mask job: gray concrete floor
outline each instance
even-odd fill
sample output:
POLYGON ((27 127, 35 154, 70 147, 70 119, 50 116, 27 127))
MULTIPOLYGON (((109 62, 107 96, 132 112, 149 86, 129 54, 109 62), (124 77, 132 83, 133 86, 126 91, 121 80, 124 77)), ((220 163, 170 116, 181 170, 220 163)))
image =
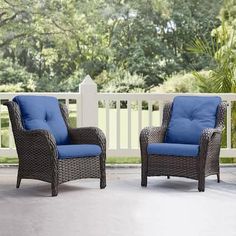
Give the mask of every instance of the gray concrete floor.
POLYGON ((0 236, 72 236, 76 235, 87 236, 144 236, 148 235, 169 236, 206 236, 236 236, 236 167, 225 167, 221 169, 221 184, 216 183, 216 176, 207 178, 205 192, 201 193, 197 192, 197 182, 183 178, 172 178, 168 180, 164 177, 153 177, 149 179, 147 188, 140 187, 140 168, 108 168, 107 173, 107 189, 99 190, 99 180, 87 180, 73 181, 60 186, 58 197, 51 198, 49 184, 34 180, 23 180, 20 189, 15 189, 17 168, 0 168, 0 236))

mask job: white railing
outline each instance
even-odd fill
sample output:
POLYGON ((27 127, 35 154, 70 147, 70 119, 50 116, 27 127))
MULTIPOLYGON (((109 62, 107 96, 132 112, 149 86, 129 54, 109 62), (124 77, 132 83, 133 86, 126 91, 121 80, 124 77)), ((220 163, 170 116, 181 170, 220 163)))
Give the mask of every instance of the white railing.
MULTIPOLYGON (((69 109, 72 125, 80 127, 83 126, 98 126, 103 130, 107 138, 107 152, 108 156, 140 156, 139 145, 139 134, 142 128, 153 125, 158 126, 161 124, 163 107, 165 102, 171 101, 175 96, 182 95, 195 95, 193 94, 180 94, 176 93, 172 94, 142 93, 97 93, 97 86, 88 75, 80 85, 80 92, 76 93, 0 93, 0 156, 16 156, 16 151, 14 147, 14 141, 10 126, 5 124, 9 122, 6 106, 1 105, 5 102, 3 101, 12 100, 16 95, 23 94, 54 96, 67 105, 69 109)), ((236 149, 232 147, 231 126, 232 128, 232 107, 234 102, 236 102, 236 94, 196 94, 200 96, 220 96, 228 105, 227 109, 226 128, 227 138, 226 147, 221 149, 221 157, 236 157, 236 149)))

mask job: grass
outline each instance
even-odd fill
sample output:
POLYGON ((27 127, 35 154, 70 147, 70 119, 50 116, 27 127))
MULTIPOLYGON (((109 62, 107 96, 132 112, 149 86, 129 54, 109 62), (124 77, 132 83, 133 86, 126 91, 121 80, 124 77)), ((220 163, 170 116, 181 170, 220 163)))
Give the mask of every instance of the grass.
POLYGON ((139 164, 141 163, 141 159, 138 157, 108 157, 107 160, 107 162, 105 163, 110 164, 139 164))
POLYGON ((14 157, 10 158, 11 157, 0 157, 0 164, 17 164, 18 162, 18 158, 14 157))
POLYGON ((220 161, 221 164, 232 164, 236 163, 236 158, 221 158, 220 161))
MULTIPOLYGON (((140 159, 139 157, 108 157, 106 163, 109 164, 139 164, 141 160, 140 159)), ((0 164, 18 164, 18 158, 14 157, 13 158, 7 157, 0 157, 0 164)))
MULTIPOLYGON (((106 163, 109 164, 140 164, 141 162, 141 161, 140 157, 108 157, 106 163)), ((18 164, 18 158, 14 157, 13 158, 7 157, 0 157, 0 164, 18 164)), ((236 158, 221 158, 220 161, 221 164, 235 164, 236 162, 236 158)))

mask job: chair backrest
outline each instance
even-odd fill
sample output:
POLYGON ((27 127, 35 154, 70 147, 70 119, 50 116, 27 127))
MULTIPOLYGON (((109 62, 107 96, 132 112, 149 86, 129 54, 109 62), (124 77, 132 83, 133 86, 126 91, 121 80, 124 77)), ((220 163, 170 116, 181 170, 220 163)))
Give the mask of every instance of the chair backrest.
POLYGON ((173 102, 170 121, 167 130, 165 140, 166 143, 196 144, 200 144, 200 137, 203 129, 208 128, 213 128, 216 126, 217 110, 221 102, 221 98, 216 96, 212 97, 200 96, 176 96, 173 102))
POLYGON ((17 96, 12 100, 18 104, 21 112, 23 126, 26 130, 30 130, 41 129, 48 130, 55 138, 57 144, 60 145, 69 144, 69 139, 68 130, 62 115, 59 104, 58 100, 54 97, 44 96, 36 96, 20 95, 22 96, 17 96))

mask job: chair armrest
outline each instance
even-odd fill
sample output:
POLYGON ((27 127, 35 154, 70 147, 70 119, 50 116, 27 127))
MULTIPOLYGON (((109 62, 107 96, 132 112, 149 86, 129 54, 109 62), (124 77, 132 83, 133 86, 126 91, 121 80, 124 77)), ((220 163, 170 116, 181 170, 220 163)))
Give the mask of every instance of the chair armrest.
POLYGON ((26 130, 18 130, 14 132, 14 133, 19 161, 19 165, 22 171, 26 171, 26 175, 35 176, 40 179, 52 183, 56 183, 58 180, 58 153, 56 143, 54 138, 48 131, 44 130, 34 130, 30 131, 26 130))
POLYGON ((223 128, 222 127, 218 127, 216 128, 207 128, 203 130, 200 139, 200 155, 199 153, 200 159, 206 160, 205 159, 209 156, 217 156, 219 152, 220 148, 221 140, 221 136, 223 128))
POLYGON ((213 135, 217 133, 220 134, 221 134, 223 129, 219 127, 217 128, 207 128, 202 131, 201 138, 201 142, 206 142, 210 141, 213 135))
POLYGON ((42 156, 47 156, 47 159, 51 157, 54 161, 58 159, 57 147, 55 139, 51 134, 51 133, 46 130, 40 130, 42 129, 34 130, 27 130, 24 129, 16 131, 15 135, 17 151, 19 155, 20 156, 31 155, 34 159, 37 158, 42 158, 42 156))
POLYGON ((162 126, 160 127, 146 127, 143 129, 142 130, 140 134, 140 142, 148 144, 151 143, 161 143, 163 142, 166 131, 166 127, 162 126))
POLYGON ((142 158, 146 156, 147 156, 147 148, 148 144, 153 143, 162 143, 164 139, 166 131, 166 127, 164 126, 160 126, 162 127, 147 127, 143 129, 142 130, 140 134, 140 142, 141 154, 142 158))
POLYGON ((72 144, 94 144, 99 145, 102 149, 103 153, 107 152, 106 151, 106 138, 102 130, 96 127, 83 127, 79 128, 69 128, 69 134, 71 141, 72 144))

